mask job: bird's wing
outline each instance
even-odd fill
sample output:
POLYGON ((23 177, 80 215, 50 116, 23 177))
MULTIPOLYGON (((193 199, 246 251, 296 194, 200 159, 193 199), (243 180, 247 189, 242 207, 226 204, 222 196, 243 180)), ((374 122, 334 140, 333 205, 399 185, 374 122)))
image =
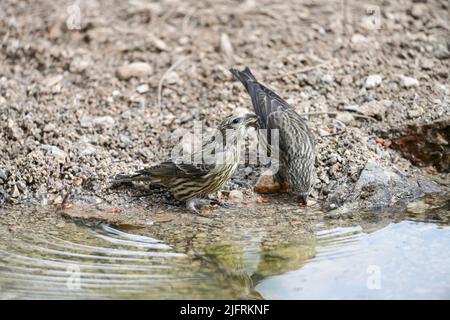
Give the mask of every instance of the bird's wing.
POLYGON ((148 168, 143 169, 138 171, 137 174, 144 175, 160 176, 171 177, 186 177, 203 176, 209 173, 213 166, 208 164, 201 163, 197 164, 167 161, 158 165, 148 168))
POLYGON ((277 150, 273 148, 278 148, 278 150, 285 150, 287 146, 285 139, 285 133, 281 131, 285 129, 285 123, 290 122, 285 112, 276 111, 271 113, 267 116, 266 125, 268 130, 266 131, 268 145, 271 145, 273 150, 277 150), (277 134, 277 138, 274 137, 274 134, 277 134), (274 131, 275 128, 278 131, 274 131))
POLYGON ((273 150, 276 150, 277 146, 280 150, 284 150, 284 154, 288 150, 295 150, 303 154, 302 148, 298 148, 299 141, 307 142, 309 143, 302 143, 301 146, 312 146, 313 149, 315 145, 315 138, 309 130, 306 123, 301 116, 292 109, 289 110, 273 112, 268 116, 268 128, 273 128, 278 129, 278 141, 274 136, 273 130, 267 130, 267 139, 273 150))

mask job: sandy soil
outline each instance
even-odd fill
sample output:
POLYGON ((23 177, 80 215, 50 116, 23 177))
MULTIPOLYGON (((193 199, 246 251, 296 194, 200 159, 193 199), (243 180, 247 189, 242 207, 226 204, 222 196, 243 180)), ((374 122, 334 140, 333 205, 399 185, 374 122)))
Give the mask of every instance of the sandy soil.
MULTIPOLYGON (((406 175, 435 174, 440 168, 428 167, 420 170, 393 148, 392 139, 402 135, 402 128, 444 122, 442 131, 435 134, 439 147, 448 153, 448 121, 450 117, 449 95, 450 45, 450 9, 448 1, 374 1, 369 4, 353 1, 166 1, 156 2, 138 1, 6 1, 0 3, 0 205, 60 203, 70 188, 78 200, 92 203, 105 201, 114 206, 141 206, 155 210, 172 202, 166 195, 135 197, 148 191, 127 186, 112 190, 107 179, 120 172, 130 172, 168 158, 171 149, 177 141, 172 137, 187 134, 197 122, 213 126, 230 113, 251 110, 251 104, 241 85, 232 78, 227 68, 249 66, 258 78, 272 88, 294 106, 299 113, 328 113, 310 115, 308 119, 318 141, 317 167, 319 177, 312 196, 316 201, 329 199, 341 185, 347 185, 339 195, 341 202, 347 198, 369 160, 406 175)), ((225 189, 243 191, 246 201, 254 201, 253 186, 261 168, 244 165, 225 189)), ((443 173, 439 178, 448 177, 444 160, 443 173)))

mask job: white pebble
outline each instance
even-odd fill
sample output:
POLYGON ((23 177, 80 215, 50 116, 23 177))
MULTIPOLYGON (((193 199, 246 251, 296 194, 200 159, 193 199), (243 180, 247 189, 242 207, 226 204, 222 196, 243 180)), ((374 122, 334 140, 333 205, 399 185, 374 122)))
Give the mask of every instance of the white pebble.
POLYGON ((231 190, 229 194, 228 199, 230 202, 236 204, 242 202, 244 198, 244 196, 242 192, 238 190, 231 190))
POLYGON ((137 78, 148 76, 152 74, 153 70, 152 66, 147 63, 141 62, 136 62, 126 65, 124 65, 117 69, 117 75, 121 80, 125 80, 134 77, 139 77, 137 78))
POLYGON ((180 78, 178 74, 174 71, 168 73, 166 77, 166 83, 169 84, 175 84, 179 82, 180 78))
POLYGON ((366 79, 365 86, 367 88, 373 88, 379 86, 382 82, 382 76, 378 74, 373 74, 375 75, 371 75, 366 79))
POLYGON ((149 90, 150 89, 148 84, 141 84, 143 85, 139 85, 136 89, 136 91, 140 94, 142 94, 148 92, 149 90))
POLYGON ((321 80, 326 83, 330 83, 334 81, 334 80, 333 76, 329 74, 325 74, 322 78, 321 80))
POLYGON ((100 116, 102 117, 97 117, 93 119, 93 124, 100 127, 111 127, 114 125, 115 121, 111 116, 100 116))
POLYGON ((419 82, 418 80, 414 78, 401 75, 400 78, 401 78, 401 82, 402 86, 406 88, 419 86, 419 82))

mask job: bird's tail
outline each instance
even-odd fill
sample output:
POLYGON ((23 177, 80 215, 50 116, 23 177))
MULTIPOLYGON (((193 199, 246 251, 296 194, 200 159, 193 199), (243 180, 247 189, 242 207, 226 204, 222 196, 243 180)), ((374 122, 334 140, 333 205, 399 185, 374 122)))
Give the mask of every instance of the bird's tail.
POLYGON ((245 69, 241 71, 238 70, 234 68, 230 68, 230 72, 239 80, 240 80, 247 90, 249 92, 248 82, 257 82, 256 78, 254 76, 248 67, 245 67, 245 69))
POLYGON ((126 175, 128 174, 119 174, 115 176, 111 179, 111 182, 116 183, 123 183, 141 181, 151 181, 152 179, 148 174, 144 174, 139 172, 135 172, 137 173, 126 175))

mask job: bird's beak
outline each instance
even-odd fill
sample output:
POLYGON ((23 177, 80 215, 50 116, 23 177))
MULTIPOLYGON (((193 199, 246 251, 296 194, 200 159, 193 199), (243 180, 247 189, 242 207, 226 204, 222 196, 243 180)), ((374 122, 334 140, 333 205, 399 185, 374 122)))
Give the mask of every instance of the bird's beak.
POLYGON ((247 126, 251 126, 257 128, 258 124, 258 116, 254 114, 250 113, 248 113, 243 116, 245 125, 247 126))

